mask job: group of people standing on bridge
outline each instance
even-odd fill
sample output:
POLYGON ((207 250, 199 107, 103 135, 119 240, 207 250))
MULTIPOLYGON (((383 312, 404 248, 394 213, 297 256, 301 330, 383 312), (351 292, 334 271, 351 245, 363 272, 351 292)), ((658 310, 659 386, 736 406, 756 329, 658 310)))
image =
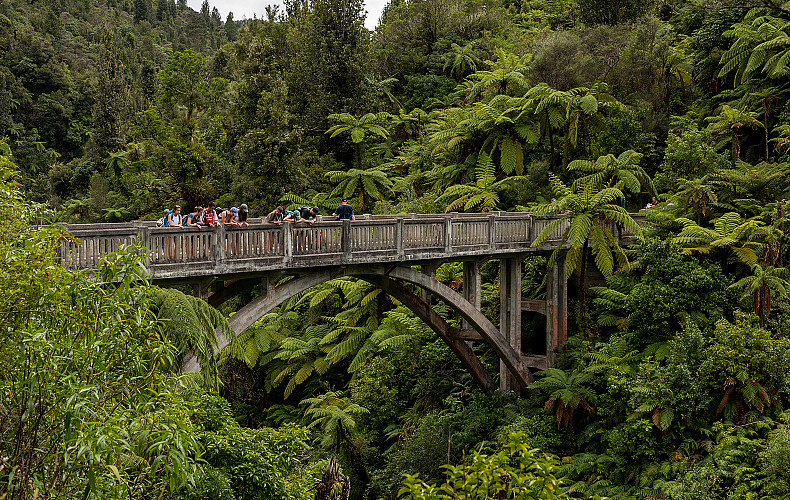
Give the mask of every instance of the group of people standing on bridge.
POLYGON ((240 207, 223 208, 219 207, 212 201, 208 203, 208 207, 196 206, 192 212, 184 215, 181 214, 181 207, 176 204, 172 210, 166 210, 164 216, 161 220, 163 227, 191 227, 200 228, 205 226, 209 227, 222 225, 225 226, 249 226, 247 221, 249 212, 246 204, 241 204, 240 207))
MULTIPOLYGON (((290 222, 299 223, 304 222, 312 225, 316 221, 319 214, 319 207, 299 207, 292 211, 287 210, 285 206, 278 206, 264 218, 264 222, 267 223, 281 224, 283 222, 290 222)), ((337 217, 341 220, 355 220, 355 215, 353 207, 349 205, 347 199, 343 198, 340 205, 336 208, 332 215, 337 217)))
MULTIPOLYGON (((245 227, 249 225, 247 221, 249 212, 246 204, 241 204, 240 207, 220 208, 213 201, 208 203, 208 207, 196 206, 192 212, 185 214, 181 214, 181 207, 176 204, 172 210, 165 210, 164 216, 158 221, 158 225, 164 227, 192 227, 197 228, 219 226, 230 226, 245 227)), ((311 224, 315 223, 319 214, 319 207, 298 207, 293 210, 287 210, 285 206, 278 206, 264 218, 263 223, 281 224, 283 222, 306 223, 311 224)), ((340 204, 332 214, 340 220, 355 220, 355 213, 353 208, 344 197, 340 204)))

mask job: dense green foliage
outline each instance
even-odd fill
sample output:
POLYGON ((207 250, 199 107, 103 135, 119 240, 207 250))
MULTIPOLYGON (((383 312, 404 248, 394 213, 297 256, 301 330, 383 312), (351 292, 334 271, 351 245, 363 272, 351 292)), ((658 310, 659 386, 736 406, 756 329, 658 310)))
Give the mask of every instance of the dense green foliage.
MULTIPOLYGON (((39 496, 305 498, 329 455, 338 457, 352 482, 351 498, 419 498, 528 496, 692 499, 779 498, 790 496, 788 230, 787 198, 790 194, 790 57, 787 44, 790 5, 780 0, 612 1, 594 0, 391 0, 375 32, 366 31, 361 1, 295 0, 267 9, 266 18, 225 22, 207 0, 197 13, 182 0, 0 0, 0 132, 3 162, 0 300, 3 319, 0 483, 10 499, 39 496), (98 281, 55 265, 52 251, 66 235, 56 228, 33 230, 27 221, 109 222, 159 218, 164 207, 247 203, 255 217, 280 204, 317 205, 328 215, 343 196, 361 213, 521 210, 560 216, 538 239, 565 223, 572 331, 556 365, 520 396, 481 391, 447 348, 407 308, 366 282, 337 278, 293 297, 241 334, 221 356, 214 356, 215 328, 228 327, 225 318, 261 291, 244 292, 216 311, 180 291, 145 286, 137 248, 108 260, 98 281), (194 351, 209 375, 185 382, 172 374, 187 351, 194 351), (626 249, 616 233, 625 227, 645 238, 626 249), (630 215, 650 202, 644 226, 630 215)), ((530 299, 544 298, 547 265, 564 256, 558 253, 525 260, 521 292, 530 299)), ((498 263, 483 264, 482 311, 497 323, 499 308, 498 263)), ((544 318, 524 314, 524 353, 543 354, 544 318)), ((439 267, 436 278, 460 293, 465 285, 459 262, 439 267)), ((499 363, 487 345, 474 344, 474 351, 493 374, 499 363)), ((462 328, 461 317, 442 303, 433 306, 453 326, 462 328)))
POLYGON ((308 431, 297 426, 251 429, 239 427, 224 399, 202 393, 198 383, 175 376, 186 350, 210 347, 215 328, 227 322, 222 318, 217 325, 206 305, 190 305, 195 299, 173 290, 163 291, 148 284, 140 249, 128 248, 102 262, 95 278, 58 264, 53 250, 69 235, 55 226, 37 230, 27 224, 45 213, 44 207, 23 201, 7 145, 0 142, 0 221, 1 288, 0 309, 2 315, 0 435, 2 492, 3 498, 207 498, 308 499, 314 478, 324 466, 306 456, 308 431), (168 318, 167 301, 179 301, 184 305, 168 318))

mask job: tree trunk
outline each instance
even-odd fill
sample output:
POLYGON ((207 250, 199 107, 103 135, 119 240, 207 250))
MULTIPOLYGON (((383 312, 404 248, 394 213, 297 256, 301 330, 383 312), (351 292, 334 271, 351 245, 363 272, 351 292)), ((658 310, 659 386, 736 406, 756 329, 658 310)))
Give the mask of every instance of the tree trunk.
POLYGON ((769 133, 768 126, 769 114, 766 113, 765 116, 764 131, 765 129, 765 151, 766 157, 765 161, 769 163, 769 133))
POLYGON ((579 314, 580 326, 585 340, 589 340, 590 336, 585 286, 586 278, 587 252, 589 239, 589 234, 582 249, 580 267, 578 270, 578 289, 580 303, 579 314))
POLYGON ((551 155, 551 165, 552 171, 556 171, 557 163, 552 131, 551 129, 551 125, 548 114, 547 112, 546 119, 546 123, 548 136, 550 145, 551 155))
POLYGON ((346 439, 349 445, 349 450, 351 455, 351 459, 357 472, 358 472, 360 481, 364 484, 368 484, 370 482, 370 478, 365 465, 364 461, 358 448, 350 439, 346 439))

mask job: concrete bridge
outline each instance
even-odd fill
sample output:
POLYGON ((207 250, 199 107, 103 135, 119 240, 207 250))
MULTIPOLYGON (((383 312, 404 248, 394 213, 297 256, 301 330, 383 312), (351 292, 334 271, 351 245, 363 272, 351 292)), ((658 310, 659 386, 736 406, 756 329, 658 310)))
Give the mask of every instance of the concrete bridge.
MULTIPOLYGON (((65 241, 58 256, 64 264, 85 269, 96 269, 102 256, 118 250, 121 245, 138 244, 148 248, 147 266, 155 284, 191 283, 196 295, 217 306, 238 293, 260 284, 263 294, 242 308, 228 320, 237 335, 287 298, 336 277, 353 276, 374 284, 408 307, 445 341, 481 385, 491 390, 496 383, 469 346, 472 341, 487 342, 500 358, 499 386, 504 390, 518 390, 534 381, 530 369, 544 369, 554 364, 554 353, 567 338, 567 284, 562 257, 549 272, 547 300, 528 300, 521 297, 521 273, 523 257, 532 252, 549 252, 559 244, 566 225, 560 225, 540 246, 531 246, 536 236, 552 221, 551 217, 538 217, 525 213, 496 212, 483 214, 470 214, 358 216, 355 222, 322 217, 314 225, 285 223, 281 225, 263 223, 251 218, 249 227, 157 228, 153 222, 136 221, 124 224, 66 225, 76 241, 65 241), (481 265, 495 258, 500 264, 500 313, 498 329, 481 311, 481 265), (521 311, 532 311, 546 316, 545 355, 522 354, 521 311), (462 295, 435 279, 435 271, 443 262, 463 261, 462 295), (451 326, 430 306, 435 298, 444 301, 464 318, 462 329, 451 326), (418 295, 403 283, 415 285, 421 290, 418 295)), ((184 371, 198 371, 201 367, 192 356, 184 360, 184 371)), ((627 237, 614 225, 610 228, 617 238, 627 237)), ((229 339, 220 338, 221 348, 229 344, 229 339)))

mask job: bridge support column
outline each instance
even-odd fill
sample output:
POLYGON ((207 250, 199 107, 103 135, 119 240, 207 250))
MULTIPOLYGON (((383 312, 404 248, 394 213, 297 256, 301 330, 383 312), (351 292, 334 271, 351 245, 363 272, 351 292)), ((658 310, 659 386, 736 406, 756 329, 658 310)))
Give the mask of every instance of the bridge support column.
POLYGON ((565 253, 559 255, 549 273, 547 285, 546 332, 546 359, 548 368, 555 364, 555 350, 560 348, 567 339, 567 316, 568 312, 567 301, 567 280, 565 276, 565 253))
MULTIPOLYGON (((481 310, 481 296, 482 292, 481 287, 482 283, 481 272, 483 261, 477 260, 463 262, 463 296, 477 311, 481 310)), ((462 323, 462 329, 471 329, 471 326, 465 319, 462 323)))
MULTIPOLYGON (((440 264, 432 262, 428 262, 421 265, 421 272, 426 275, 432 278, 436 278, 436 272, 440 264)), ((431 294, 427 289, 422 288, 420 293, 420 297, 422 301, 429 305, 433 304, 432 303, 431 298, 431 294)))
MULTIPOLYGON (((515 258, 500 259, 500 324, 499 331, 519 357, 522 351, 521 346, 521 270, 522 258, 515 258)), ((500 359, 500 389, 508 391, 518 391, 520 386, 505 364, 500 359)))
POLYGON ((193 290, 193 295, 203 300, 208 302, 209 297, 213 291, 215 292, 225 285, 221 282, 218 282, 212 278, 192 284, 193 290))

